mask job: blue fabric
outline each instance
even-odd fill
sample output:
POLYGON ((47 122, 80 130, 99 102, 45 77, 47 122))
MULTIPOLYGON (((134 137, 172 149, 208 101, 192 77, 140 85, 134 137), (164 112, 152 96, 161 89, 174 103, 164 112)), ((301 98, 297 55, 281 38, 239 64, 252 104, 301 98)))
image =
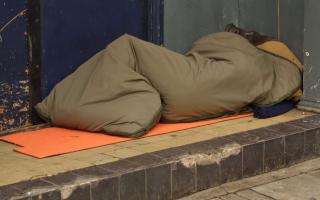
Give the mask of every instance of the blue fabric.
POLYGON ((290 100, 286 100, 272 106, 266 107, 262 107, 254 105, 252 107, 254 113, 254 117, 262 119, 265 118, 273 117, 287 112, 294 108, 297 102, 290 100))

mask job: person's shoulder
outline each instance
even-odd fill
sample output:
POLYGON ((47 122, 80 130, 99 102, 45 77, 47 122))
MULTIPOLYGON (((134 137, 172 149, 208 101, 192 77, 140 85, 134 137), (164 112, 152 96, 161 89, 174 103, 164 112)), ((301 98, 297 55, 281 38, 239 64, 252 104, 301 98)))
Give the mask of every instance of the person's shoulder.
POLYGON ((296 56, 290 49, 287 45, 280 41, 276 40, 269 40, 271 41, 267 41, 257 46, 257 48, 258 48, 273 55, 280 57, 289 61, 294 64, 298 67, 300 71, 303 71, 303 65, 299 59, 296 56))

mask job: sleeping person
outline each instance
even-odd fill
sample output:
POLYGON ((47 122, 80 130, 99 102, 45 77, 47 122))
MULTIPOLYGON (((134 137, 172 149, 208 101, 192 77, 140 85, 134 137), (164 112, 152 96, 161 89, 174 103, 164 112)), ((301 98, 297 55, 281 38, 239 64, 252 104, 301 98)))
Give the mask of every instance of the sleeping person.
POLYGON ((250 107, 257 108, 265 108, 278 106, 285 101, 299 98, 300 94, 302 65, 290 50, 282 43, 252 31, 247 32, 232 25, 228 25, 225 32, 210 34, 196 41, 190 51, 183 55, 126 34, 117 39, 80 66, 71 74, 57 84, 46 98, 35 107, 41 117, 56 126, 129 137, 138 137, 144 135, 161 120, 164 123, 190 122, 239 113, 245 111, 250 107))

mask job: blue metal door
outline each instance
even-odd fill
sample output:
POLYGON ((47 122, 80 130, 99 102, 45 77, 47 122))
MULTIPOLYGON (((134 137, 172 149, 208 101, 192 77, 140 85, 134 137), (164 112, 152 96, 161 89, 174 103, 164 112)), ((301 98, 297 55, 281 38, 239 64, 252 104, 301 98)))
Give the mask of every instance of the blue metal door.
POLYGON ((66 1, 60 0, 47 0, 41 2, 41 15, 42 59, 42 91, 43 95, 47 95, 54 85, 70 73, 78 66, 115 39, 125 33, 133 35, 143 39, 148 40, 148 35, 150 16, 150 10, 155 4, 160 6, 159 1, 151 0, 97 0, 93 1, 83 0, 70 0, 66 1))
POLYGON ((0 44, 0 133, 9 129, 30 125, 34 123, 32 106, 48 94, 55 84, 73 71, 81 64, 113 40, 125 33, 133 35, 142 39, 158 43, 162 43, 162 0, 70 0, 66 1, 60 0, 47 0, 43 1, 37 0, 0 0, 0 23, 1 33, 0 44))

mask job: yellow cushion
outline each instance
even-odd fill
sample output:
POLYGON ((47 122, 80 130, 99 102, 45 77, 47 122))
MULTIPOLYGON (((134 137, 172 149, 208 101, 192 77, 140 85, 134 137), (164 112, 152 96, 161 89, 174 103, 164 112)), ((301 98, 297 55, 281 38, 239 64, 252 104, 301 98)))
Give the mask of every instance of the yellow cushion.
MULTIPOLYGON (((295 64, 299 69, 302 73, 303 69, 303 65, 302 64, 292 51, 283 43, 279 41, 268 41, 256 47, 270 53, 278 56, 288 60, 295 64)), ((296 93, 289 98, 290 99, 298 100, 303 94, 302 90, 300 88, 296 93)))

